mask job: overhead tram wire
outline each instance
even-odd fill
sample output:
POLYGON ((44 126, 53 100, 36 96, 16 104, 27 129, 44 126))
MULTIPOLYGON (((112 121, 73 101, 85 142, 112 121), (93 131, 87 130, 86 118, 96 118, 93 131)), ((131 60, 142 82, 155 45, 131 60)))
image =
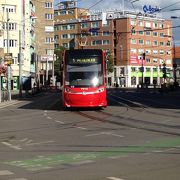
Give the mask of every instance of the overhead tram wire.
POLYGON ((159 10, 162 11, 163 11, 163 10, 175 5, 179 3, 180 3, 180 1, 178 1, 174 3, 164 7, 159 10))

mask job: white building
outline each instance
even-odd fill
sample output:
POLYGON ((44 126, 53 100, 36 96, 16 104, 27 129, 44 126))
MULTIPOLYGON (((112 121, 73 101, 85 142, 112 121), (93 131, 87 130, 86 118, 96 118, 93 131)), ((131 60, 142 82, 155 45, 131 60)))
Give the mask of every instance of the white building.
MULTIPOLYGON (((12 53, 11 74, 11 89, 18 89, 19 85, 19 66, 20 68, 19 61, 19 54, 21 54, 22 66, 22 76, 28 77, 35 73, 34 48, 35 40, 34 28, 35 18, 33 17, 35 13, 35 8, 31 0, 26 1, 22 0, 0 0, 0 33, 1 31, 0 40, 0 58, 2 59, 2 63, 7 63, 5 57, 6 53, 12 53)), ((2 79, 2 85, 5 89, 7 82, 7 78, 5 75, 2 79)))

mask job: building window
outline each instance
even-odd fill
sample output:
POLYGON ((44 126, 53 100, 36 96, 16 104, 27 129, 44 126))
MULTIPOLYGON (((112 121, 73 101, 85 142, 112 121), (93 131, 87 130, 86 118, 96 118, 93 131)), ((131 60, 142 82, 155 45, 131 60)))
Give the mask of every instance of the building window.
POLYGON ((150 31, 146 31, 146 36, 151 36, 151 32, 150 31))
POLYGON ((156 22, 152 24, 154 25, 153 26, 154 28, 158 28, 158 23, 156 22))
POLYGON ((171 59, 167 59, 166 62, 166 64, 171 64, 171 59))
POLYGON ((153 72, 157 72, 158 68, 157 70, 157 66, 156 68, 153 68, 153 72))
POLYGON ((63 25, 62 28, 62 30, 67 30, 68 28, 68 26, 67 25, 63 25))
POLYGON ((8 25, 9 23, 9 28, 7 28, 7 23, 3 23, 3 29, 5 30, 9 29, 8 30, 12 31, 17 29, 17 23, 13 23, 9 22, 8 25))
POLYGON ((130 24, 133 26, 136 25, 136 20, 131 20, 130 24))
MULTIPOLYGON (((17 47, 17 40, 11 39, 9 39, 8 44, 9 47, 17 47)), ((7 39, 5 39, 4 42, 4 47, 7 47, 7 39)))
POLYGON ((153 50, 153 54, 158 54, 158 50, 153 50))
POLYGON ((49 44, 54 42, 54 39, 51 37, 46 37, 45 42, 45 43, 49 44))
POLYGON ((144 44, 144 40, 143 39, 139 39, 139 44, 142 45, 144 44))
POLYGON ((102 41, 100 40, 94 40, 93 42, 92 40, 92 45, 102 45, 102 41))
POLYGON ((171 46, 171 42, 169 41, 165 44, 169 47, 171 46))
POLYGON ((162 59, 160 59, 160 64, 164 64, 164 60, 162 59))
POLYGON ((69 28, 70 30, 75 29, 75 25, 71 24, 73 25, 69 25, 69 28))
POLYGON ((164 42, 160 42, 160 46, 164 46, 164 42))
POLYGON ((160 37, 164 38, 162 37, 164 37, 164 33, 160 33, 160 37))
POLYGON ((150 58, 146 58, 146 63, 151 63, 151 59, 150 58))
POLYGON ((151 50, 150 49, 146 49, 146 54, 151 54, 151 50))
POLYGON ((74 14, 74 10, 70 10, 69 9, 68 14, 74 14))
POLYGON ((158 59, 157 58, 153 58, 153 63, 157 64, 158 63, 158 59))
POLYGON ((93 32, 92 31, 91 36, 98 36, 98 32, 93 32))
POLYGON ((158 36, 158 32, 153 32, 153 36, 156 37, 158 36))
POLYGON ((146 72, 151 72, 151 68, 146 68, 146 72))
POLYGON ((147 46, 151 45, 151 41, 150 40, 146 40, 146 45, 149 45, 147 46))
POLYGON ((139 35, 143 35, 145 33, 143 31, 139 31, 139 35))
POLYGON ((62 47, 68 48, 68 45, 70 44, 66 43, 61 44, 64 46, 62 47))
POLYGON ((81 28, 88 28, 88 23, 81 23, 81 28))
POLYGON ((136 72, 136 67, 131 67, 131 72, 136 72))
POLYGON ((171 51, 169 50, 165 53, 167 53, 167 55, 171 55, 171 51))
POLYGON ((140 54, 144 53, 144 49, 138 49, 138 53, 140 54))
POLYGON ((52 56, 54 54, 54 50, 52 49, 46 49, 45 52, 46 50, 46 55, 48 55, 52 56))
POLYGON ((131 44, 136 44, 136 39, 131 39, 131 44))
POLYGON ((53 8, 53 3, 51 2, 45 2, 45 8, 53 8))
POLYGON ((68 34, 63 34, 62 37, 62 39, 67 39, 68 38, 68 34))
POLYGON ((153 44, 154 46, 158 46, 158 42, 156 41, 154 41, 153 44))
POLYGON ((6 5, 2 6, 2 8, 3 12, 16 13, 16 6, 10 5, 6 5))
POLYGON ((149 27, 150 29, 151 25, 151 22, 146 22, 145 25, 145 27, 149 27))
POLYGON ((103 45, 109 45, 110 43, 110 41, 108 40, 103 40, 103 45))
POLYGON ((143 21, 139 21, 138 24, 139 26, 143 27, 144 25, 143 21))
POLYGON ((60 11, 60 15, 66 15, 66 11, 65 10, 61 10, 63 11, 60 11))
POLYGON ((75 34, 70 34, 70 39, 71 39, 75 38, 75 34))
POLYGON ((91 27, 95 28, 98 27, 99 27, 99 26, 98 22, 93 22, 92 24, 91 22, 91 27))
POLYGON ((54 16, 53 14, 45 14, 45 19, 48 20, 53 20, 54 16))
POLYGON ((103 36, 109 36, 110 34, 110 32, 108 31, 103 31, 103 36))
POLYGON ((137 52, 138 51, 134 48, 131 48, 131 54, 136 54, 137 52))
POLYGON ((164 29, 162 28, 164 28, 164 24, 162 23, 160 24, 160 28, 164 29))
POLYGON ((164 50, 161 50, 159 51, 160 55, 164 55, 164 50))

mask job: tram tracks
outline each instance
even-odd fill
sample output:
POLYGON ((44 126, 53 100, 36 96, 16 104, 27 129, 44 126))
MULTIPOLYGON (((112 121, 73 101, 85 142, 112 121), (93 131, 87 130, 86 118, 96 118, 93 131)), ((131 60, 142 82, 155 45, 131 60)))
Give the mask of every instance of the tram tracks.
MULTIPOLYGON (((174 125, 168 122, 158 122, 159 118, 163 119, 167 116, 163 114, 165 113, 155 113, 150 110, 148 106, 119 97, 114 97, 114 99, 112 94, 108 94, 111 96, 111 101, 118 101, 121 106, 127 108, 125 109, 127 110, 122 113, 113 113, 113 111, 99 110, 98 112, 97 110, 92 112, 93 111, 76 111, 75 113, 80 115, 81 116, 88 118, 95 121, 99 121, 103 123, 107 123, 114 124, 118 126, 123 126, 128 128, 132 128, 142 130, 149 131, 155 133, 159 133, 169 135, 180 136, 180 125, 174 125), (150 115, 153 120, 153 121, 149 119, 144 119, 146 114, 147 118, 150 115)), ((174 116, 174 118, 179 118, 176 116, 174 116)))

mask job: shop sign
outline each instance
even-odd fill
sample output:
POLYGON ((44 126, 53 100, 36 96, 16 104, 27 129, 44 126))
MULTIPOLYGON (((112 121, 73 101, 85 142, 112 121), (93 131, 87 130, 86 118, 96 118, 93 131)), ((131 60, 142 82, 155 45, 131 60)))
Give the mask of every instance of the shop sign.
POLYGON ((4 56, 4 64, 8 65, 12 64, 12 53, 5 53, 4 56))
POLYGON ((146 13, 152 14, 156 12, 160 12, 161 9, 156 6, 157 7, 153 7, 150 5, 144 5, 143 7, 143 11, 146 13))

